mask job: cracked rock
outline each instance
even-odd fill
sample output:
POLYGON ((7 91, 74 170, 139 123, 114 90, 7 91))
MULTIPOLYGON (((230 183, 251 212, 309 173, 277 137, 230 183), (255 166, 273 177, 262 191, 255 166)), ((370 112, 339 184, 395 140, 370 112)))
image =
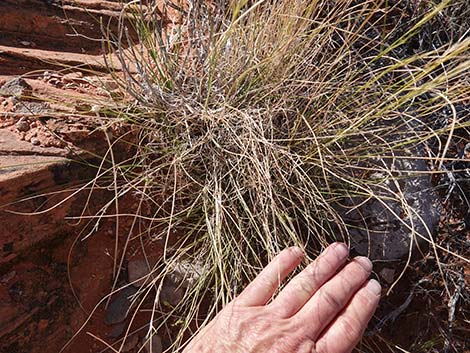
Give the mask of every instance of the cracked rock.
POLYGON ((388 170, 393 171, 393 179, 379 171, 372 174, 370 178, 378 183, 371 188, 381 199, 373 198, 365 202, 358 197, 346 199, 338 210, 346 225, 351 243, 351 248, 361 255, 369 256, 372 260, 399 260, 407 257, 410 250, 418 244, 423 244, 434 235, 440 216, 441 202, 431 183, 430 175, 423 173, 428 171, 426 162, 418 157, 412 158, 399 158, 386 160, 388 170), (398 200, 396 195, 402 195, 402 199, 398 200))
POLYGON ((183 299, 184 294, 188 288, 192 288, 197 282, 205 270, 205 267, 203 263, 198 261, 190 261, 188 258, 177 262, 174 264, 170 265, 171 270, 165 279, 160 295, 160 300, 161 302, 175 306, 183 299))

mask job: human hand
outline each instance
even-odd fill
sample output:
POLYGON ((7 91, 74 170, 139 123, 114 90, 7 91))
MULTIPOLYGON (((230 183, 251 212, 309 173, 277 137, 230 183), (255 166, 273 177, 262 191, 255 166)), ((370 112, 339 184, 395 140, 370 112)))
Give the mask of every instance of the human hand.
POLYGON ((343 353, 352 351, 360 339, 379 302, 381 290, 379 283, 374 280, 367 281, 372 269, 372 263, 365 257, 358 257, 345 265, 349 253, 345 244, 333 243, 318 258, 290 281, 274 300, 270 301, 281 283, 301 262, 303 254, 300 248, 295 247, 287 249, 278 254, 273 260, 237 298, 230 303, 197 335, 191 341, 182 353, 343 353))

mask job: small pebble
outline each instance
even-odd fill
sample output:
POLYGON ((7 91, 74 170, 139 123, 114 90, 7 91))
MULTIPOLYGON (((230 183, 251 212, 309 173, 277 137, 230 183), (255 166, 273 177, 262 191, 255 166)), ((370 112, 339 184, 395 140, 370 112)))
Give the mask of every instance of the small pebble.
POLYGON ((380 276, 389 284, 393 283, 395 274, 395 270, 390 268, 385 268, 380 271, 380 276))
POLYGON ((39 139, 33 137, 32 139, 31 137, 31 144, 35 146, 39 146, 40 144, 40 143, 39 139))
POLYGON ((30 128, 30 124, 25 120, 27 119, 21 118, 16 124, 16 126, 17 130, 21 132, 25 132, 29 130, 30 128))
POLYGON ((45 330, 49 325, 49 321, 45 319, 41 319, 38 323, 37 327, 40 332, 45 330))

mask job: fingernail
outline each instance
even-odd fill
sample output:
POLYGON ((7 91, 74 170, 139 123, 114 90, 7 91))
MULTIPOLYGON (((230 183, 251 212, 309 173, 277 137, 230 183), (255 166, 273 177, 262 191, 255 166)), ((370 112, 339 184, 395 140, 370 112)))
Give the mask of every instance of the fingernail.
POLYGON ((358 262, 364 269, 365 270, 369 272, 371 271, 373 266, 371 261, 366 257, 359 256, 361 257, 355 257, 354 261, 358 262))
POLYGON ((339 259, 343 259, 347 257, 349 253, 349 251, 347 247, 344 243, 335 243, 333 249, 336 255, 339 259))
POLYGON ((376 279, 372 279, 370 280, 369 280, 365 287, 369 292, 375 295, 380 295, 381 293, 381 286, 378 281, 374 280, 376 279))

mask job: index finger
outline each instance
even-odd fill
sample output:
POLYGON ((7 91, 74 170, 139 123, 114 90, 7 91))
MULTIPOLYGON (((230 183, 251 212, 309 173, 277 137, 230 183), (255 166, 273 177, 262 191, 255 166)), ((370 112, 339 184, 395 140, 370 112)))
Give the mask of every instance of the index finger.
POLYGON ((300 263, 303 257, 303 251, 298 247, 291 247, 280 252, 243 291, 236 300, 238 304, 249 306, 258 306, 265 305, 272 297, 282 282, 300 263))

